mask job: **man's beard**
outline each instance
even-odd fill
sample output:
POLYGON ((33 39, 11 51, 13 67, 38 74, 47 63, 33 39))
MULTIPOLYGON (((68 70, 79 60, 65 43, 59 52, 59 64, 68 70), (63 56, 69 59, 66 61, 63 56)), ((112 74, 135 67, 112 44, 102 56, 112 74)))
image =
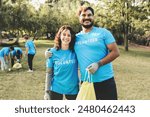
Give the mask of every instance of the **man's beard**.
POLYGON ((88 25, 81 24, 83 27, 87 29, 92 27, 93 26, 93 22, 92 22, 88 25))
POLYGON ((92 27, 93 25, 93 21, 92 21, 89 19, 85 19, 84 18, 83 23, 86 21, 90 21, 91 23, 88 25, 81 24, 83 27, 87 29, 92 27))

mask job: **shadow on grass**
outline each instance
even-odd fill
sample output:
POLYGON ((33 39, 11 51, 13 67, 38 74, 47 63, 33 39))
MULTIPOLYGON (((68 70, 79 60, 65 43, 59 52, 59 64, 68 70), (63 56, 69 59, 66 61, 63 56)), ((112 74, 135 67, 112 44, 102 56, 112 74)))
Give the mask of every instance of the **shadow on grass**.
POLYGON ((150 50, 149 52, 147 51, 143 51, 133 50, 135 51, 131 50, 130 53, 131 55, 136 56, 149 57, 150 57, 150 50))
POLYGON ((150 57, 150 51, 142 49, 136 48, 132 49, 134 48, 129 48, 129 51, 125 51, 124 48, 120 47, 119 46, 119 51, 120 49, 121 53, 126 54, 132 56, 146 57, 150 57))
POLYGON ((41 43, 43 44, 38 44, 35 46, 40 47, 45 47, 43 48, 48 47, 53 47, 55 45, 53 44, 45 44, 41 43))

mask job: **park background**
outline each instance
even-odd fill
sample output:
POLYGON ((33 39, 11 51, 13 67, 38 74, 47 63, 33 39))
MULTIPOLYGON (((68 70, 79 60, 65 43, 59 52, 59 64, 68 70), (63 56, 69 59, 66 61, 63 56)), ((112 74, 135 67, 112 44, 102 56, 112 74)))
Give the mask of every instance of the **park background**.
POLYGON ((73 0, 0 0, 0 49, 3 47, 12 45, 21 47, 25 51, 24 45, 25 41, 21 37, 26 33, 30 34, 35 43, 37 47, 37 53, 34 59, 34 73, 27 73, 27 64, 25 56, 22 61, 23 68, 19 70, 14 70, 10 72, 0 72, 0 99, 7 99, 28 100, 42 100, 44 95, 45 68, 45 64, 44 51, 49 47, 53 47, 53 40, 56 33, 59 27, 65 24, 71 25, 75 32, 79 32, 81 30, 76 13, 80 5, 89 5, 93 7, 95 11, 95 25, 101 27, 109 29, 113 34, 115 38, 119 48, 120 52, 120 57, 116 59, 113 63, 118 93, 118 98, 121 100, 146 100, 150 99, 150 34, 150 4, 149 0, 93 0, 89 1, 73 0))

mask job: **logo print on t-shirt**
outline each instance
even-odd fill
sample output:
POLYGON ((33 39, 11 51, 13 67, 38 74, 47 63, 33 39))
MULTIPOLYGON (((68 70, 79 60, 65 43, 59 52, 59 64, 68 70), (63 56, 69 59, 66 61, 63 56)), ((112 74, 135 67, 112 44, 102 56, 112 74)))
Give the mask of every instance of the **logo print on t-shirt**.
POLYGON ((91 38, 93 39, 82 40, 75 43, 78 45, 86 44, 90 43, 94 43, 98 41, 98 38, 91 38))
POLYGON ((74 64, 75 62, 75 60, 73 59, 71 60, 64 60, 66 61, 62 60, 56 61, 55 64, 58 65, 70 64, 74 64))

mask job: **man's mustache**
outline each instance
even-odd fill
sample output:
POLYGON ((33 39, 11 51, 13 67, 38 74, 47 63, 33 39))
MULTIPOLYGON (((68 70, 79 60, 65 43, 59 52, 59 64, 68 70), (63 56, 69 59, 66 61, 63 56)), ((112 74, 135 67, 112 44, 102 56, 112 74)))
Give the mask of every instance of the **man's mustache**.
POLYGON ((84 19, 83 22, 88 21, 92 22, 91 21, 90 19, 89 19, 84 19))

